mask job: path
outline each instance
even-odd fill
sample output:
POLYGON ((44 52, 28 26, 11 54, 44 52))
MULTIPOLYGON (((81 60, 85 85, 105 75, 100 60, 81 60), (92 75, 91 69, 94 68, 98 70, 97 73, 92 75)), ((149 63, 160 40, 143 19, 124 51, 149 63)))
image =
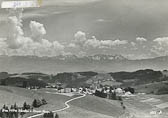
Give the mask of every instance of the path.
MULTIPOLYGON (((58 112, 63 111, 70 108, 70 105, 68 103, 75 100, 82 98, 86 96, 85 94, 80 94, 83 96, 76 97, 69 100, 64 103, 65 105, 65 107, 64 108, 53 111, 51 112, 55 113, 58 112)), ((34 118, 40 116, 41 116, 45 113, 41 113, 39 114, 33 115, 26 118, 34 118)))

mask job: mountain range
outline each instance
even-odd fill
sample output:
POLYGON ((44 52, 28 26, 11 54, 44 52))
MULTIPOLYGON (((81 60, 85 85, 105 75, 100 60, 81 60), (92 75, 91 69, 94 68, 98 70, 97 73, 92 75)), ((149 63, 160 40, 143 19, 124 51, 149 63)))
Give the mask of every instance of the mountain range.
POLYGON ((164 70, 168 69, 168 56, 164 56, 160 57, 146 59, 132 60, 128 59, 121 55, 108 55, 98 54, 96 55, 79 57, 75 55, 61 55, 53 57, 48 57, 28 56, 7 56, 1 55, 0 58, 0 72, 20 73, 25 72, 34 72, 53 73, 66 72, 89 71, 104 72, 108 72, 129 71, 133 71, 141 69, 149 69, 160 70, 164 70))

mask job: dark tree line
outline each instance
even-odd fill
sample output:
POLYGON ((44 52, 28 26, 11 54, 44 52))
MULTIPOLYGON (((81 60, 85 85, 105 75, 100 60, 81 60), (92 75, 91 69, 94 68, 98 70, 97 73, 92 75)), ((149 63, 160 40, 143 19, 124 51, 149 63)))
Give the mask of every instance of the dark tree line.
MULTIPOLYGON (((25 114, 25 110, 28 111, 32 112, 33 110, 33 108, 37 108, 41 106, 42 105, 48 104, 46 103, 48 102, 44 99, 38 100, 40 99, 34 99, 33 103, 31 104, 33 105, 30 105, 25 102, 24 102, 22 107, 18 107, 16 104, 16 103, 13 105, 12 105, 9 107, 5 105, 1 108, 3 109, 0 109, 0 118, 19 118, 19 117, 24 115, 25 114)), ((53 116, 52 118, 54 118, 53 116)))
POLYGON ((103 98, 107 98, 107 94, 102 91, 100 91, 96 90, 95 92, 95 96, 102 97, 103 98))
POLYGON ((50 113, 45 113, 43 116, 43 118, 59 118, 59 116, 56 112, 55 117, 53 112, 48 112, 50 113))
POLYGON ((21 110, 28 110, 26 102, 23 104, 23 107, 18 107, 16 104, 16 102, 13 106, 12 104, 10 108, 8 106, 4 105, 0 111, 0 117, 3 118, 19 118, 19 116, 22 116, 26 113, 18 111, 21 110))

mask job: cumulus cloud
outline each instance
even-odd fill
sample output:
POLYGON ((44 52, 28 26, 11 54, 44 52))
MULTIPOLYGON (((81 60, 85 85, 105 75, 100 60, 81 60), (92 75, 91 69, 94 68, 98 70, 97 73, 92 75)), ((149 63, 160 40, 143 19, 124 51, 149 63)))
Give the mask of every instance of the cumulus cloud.
POLYGON ((108 45, 108 44, 112 46, 123 45, 129 43, 125 40, 120 40, 118 39, 113 41, 111 40, 101 41, 102 43, 108 45))
POLYGON ((84 47, 88 47, 99 48, 101 44, 100 45, 100 41, 95 38, 95 36, 92 37, 92 38, 85 41, 83 45, 84 47))
POLYGON ((31 21, 29 27, 30 25, 31 34, 32 32, 31 38, 35 41, 40 42, 45 34, 46 34, 46 31, 43 25, 44 24, 39 23, 35 21, 31 21))
POLYGON ((135 42, 131 42, 131 44, 134 48, 136 45, 136 43, 135 42))
POLYGON ((43 37, 46 33, 46 31, 43 25, 43 24, 40 23, 35 21, 31 21, 29 25, 30 27, 31 32, 31 36, 29 37, 25 37, 24 34, 22 27, 23 26, 21 17, 22 13, 18 13, 23 11, 22 10, 18 12, 17 10, 15 11, 14 9, 14 11, 9 14, 11 14, 9 18, 8 19, 8 34, 6 38, 0 40, 0 47, 3 47, 0 51, 1 54, 4 53, 8 55, 28 55, 47 56, 51 56, 56 55, 61 53, 65 53, 63 52, 64 48, 64 45, 63 45, 57 41, 51 42, 48 40, 43 38, 43 37))
POLYGON ((20 47, 21 45, 21 40, 20 40, 21 38, 24 34, 22 28, 22 23, 20 22, 20 18, 19 20, 16 16, 13 16, 8 18, 8 23, 7 21, 8 25, 8 34, 7 39, 6 41, 9 47, 9 48, 16 49, 20 47))
POLYGON ((146 42, 148 40, 142 37, 138 37, 137 36, 136 41, 141 42, 146 42))
POLYGON ((160 45, 168 45, 168 37, 164 37, 160 38, 157 38, 153 40, 155 42, 159 44, 160 45))
POLYGON ((75 32, 74 38, 74 42, 79 45, 83 45, 83 43, 87 40, 85 32, 79 31, 76 33, 75 32))
POLYGON ((54 41, 53 44, 54 49, 59 50, 64 50, 65 46, 61 44, 57 41, 54 41))
POLYGON ((7 39, 1 38, 0 39, 0 55, 5 55, 6 53, 6 51, 7 45, 5 41, 7 39))
POLYGON ((152 41, 155 43, 151 49, 151 51, 159 56, 167 55, 168 53, 168 37, 163 37, 161 38, 157 38, 152 41))
POLYGON ((72 48, 76 48, 77 47, 75 43, 69 43, 67 46, 67 47, 72 48))
POLYGON ((113 41, 111 40, 98 40, 94 37, 91 38, 93 39, 89 39, 85 42, 85 46, 87 47, 100 48, 113 48, 111 47, 122 45, 127 44, 127 41, 125 40, 120 40, 118 39, 113 41))
POLYGON ((86 33, 82 32, 83 31, 78 31, 75 35, 75 44, 79 45, 85 48, 85 47, 90 48, 90 47, 93 48, 112 48, 113 46, 117 46, 126 44, 129 43, 125 40, 118 40, 120 39, 114 40, 99 40, 95 38, 97 37, 93 36, 91 36, 93 37, 88 39, 86 36, 86 33))
POLYGON ((106 23, 111 22, 113 21, 108 19, 103 19, 99 18, 101 19, 96 19, 96 22, 102 23, 106 23))

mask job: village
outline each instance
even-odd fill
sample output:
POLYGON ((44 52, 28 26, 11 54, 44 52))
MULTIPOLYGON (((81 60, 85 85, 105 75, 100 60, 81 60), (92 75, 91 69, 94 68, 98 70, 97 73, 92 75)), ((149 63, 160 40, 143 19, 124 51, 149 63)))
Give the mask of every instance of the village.
MULTIPOLYGON (((119 99, 117 98, 122 99, 122 97, 127 97, 134 96, 135 91, 134 88, 130 87, 128 87, 122 88, 121 85, 116 82, 112 79, 106 79, 108 80, 103 80, 104 81, 110 81, 114 83, 116 83, 118 84, 113 84, 112 86, 110 85, 103 85, 101 84, 102 80, 100 80, 92 81, 92 83, 88 88, 88 86, 86 87, 82 86, 77 88, 69 87, 67 87, 63 84, 59 82, 57 83, 49 83, 47 87, 46 85, 46 90, 55 90, 51 92, 53 93, 62 94, 66 95, 67 93, 67 95, 71 93, 72 95, 72 93, 76 94, 74 93, 79 93, 89 95, 93 95, 104 98, 112 99, 116 100, 119 99)), ((35 87, 36 89, 40 87, 35 87)), ((52 93, 48 91, 46 91, 49 93, 52 93)), ((29 87, 28 89, 30 89, 29 87)))

